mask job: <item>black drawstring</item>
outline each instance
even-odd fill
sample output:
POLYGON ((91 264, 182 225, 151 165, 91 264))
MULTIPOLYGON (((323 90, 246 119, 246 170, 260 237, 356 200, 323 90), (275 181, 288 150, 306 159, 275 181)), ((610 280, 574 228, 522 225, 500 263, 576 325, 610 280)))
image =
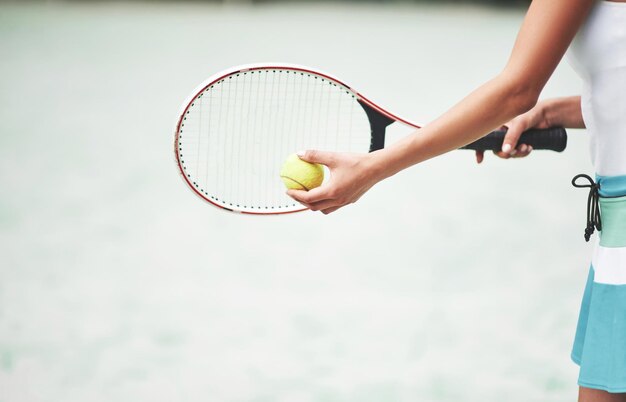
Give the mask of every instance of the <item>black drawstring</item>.
POLYGON ((588 187, 590 188, 587 205, 587 224, 584 237, 587 242, 589 241, 590 237, 594 232, 594 228, 600 231, 602 230, 599 203, 599 194, 600 184, 595 182, 591 177, 585 174, 577 174, 572 180, 572 186, 579 188, 584 188, 588 187), (590 184, 577 184, 576 182, 578 178, 583 178, 588 180, 590 184))

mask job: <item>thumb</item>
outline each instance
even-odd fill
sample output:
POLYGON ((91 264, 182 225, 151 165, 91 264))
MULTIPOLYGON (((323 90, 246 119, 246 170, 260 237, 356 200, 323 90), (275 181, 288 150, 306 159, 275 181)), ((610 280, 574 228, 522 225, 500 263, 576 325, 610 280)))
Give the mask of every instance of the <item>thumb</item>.
POLYGON ((328 166, 333 166, 334 159, 335 159, 332 152, 323 151, 315 150, 308 150, 302 151, 297 152, 297 156, 302 160, 312 163, 319 163, 328 166))

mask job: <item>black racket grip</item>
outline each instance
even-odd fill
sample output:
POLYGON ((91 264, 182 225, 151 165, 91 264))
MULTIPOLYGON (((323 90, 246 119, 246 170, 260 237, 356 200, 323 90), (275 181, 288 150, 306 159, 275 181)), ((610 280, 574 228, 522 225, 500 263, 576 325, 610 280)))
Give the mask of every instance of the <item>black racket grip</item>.
MULTIPOLYGON (((561 127, 555 127, 546 129, 533 129, 523 132, 517 144, 523 144, 530 145, 535 150, 550 150, 558 152, 562 152, 566 148, 567 142, 567 134, 565 129, 561 127)), ((502 147, 503 141, 507 130, 496 130, 482 138, 463 147, 460 149, 483 150, 493 150, 500 151, 502 147)))

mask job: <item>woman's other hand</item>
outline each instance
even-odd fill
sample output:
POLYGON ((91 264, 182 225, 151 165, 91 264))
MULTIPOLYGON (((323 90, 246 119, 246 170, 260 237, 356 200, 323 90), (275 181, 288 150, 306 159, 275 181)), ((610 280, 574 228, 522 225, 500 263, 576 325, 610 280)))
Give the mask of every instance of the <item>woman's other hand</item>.
MULTIPOLYGON (((501 129, 507 129, 502 148, 500 151, 494 151, 494 154, 503 159, 527 157, 532 152, 533 148, 529 144, 518 143, 520 137, 523 132, 532 128, 546 128, 550 127, 545 117, 543 104, 540 102, 529 111, 516 117, 504 125, 501 129)), ((484 151, 476 151, 476 157, 477 163, 481 163, 484 158, 484 151)))
POLYGON ((314 211, 320 211, 326 215, 344 206, 355 202, 379 180, 375 178, 375 170, 370 154, 342 153, 309 150, 298 154, 301 160, 313 163, 319 163, 327 166, 330 172, 330 178, 321 186, 308 191, 302 190, 288 190, 287 194, 305 206, 314 211))

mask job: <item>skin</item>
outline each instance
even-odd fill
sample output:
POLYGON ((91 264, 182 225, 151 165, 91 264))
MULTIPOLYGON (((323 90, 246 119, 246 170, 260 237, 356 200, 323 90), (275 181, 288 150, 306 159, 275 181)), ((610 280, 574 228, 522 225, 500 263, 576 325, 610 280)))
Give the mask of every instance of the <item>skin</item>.
MULTIPOLYGON (((517 144, 520 135, 525 129, 558 126, 574 128, 584 128, 580 105, 580 97, 572 97, 553 99, 538 102, 539 95, 593 6, 593 0, 534 0, 531 4, 517 37, 510 59, 501 73, 474 91, 451 109, 431 123, 387 148, 367 154, 334 153, 311 150, 298 154, 302 160, 328 165, 332 179, 322 186, 310 191, 289 190, 288 195, 312 210, 328 214, 356 201, 376 183, 408 167, 465 145, 479 138, 496 127, 505 126, 509 128, 501 151, 494 153, 499 157, 507 159, 527 156, 533 150, 525 144, 517 144)), ((579 387, 578 402, 626 402, 626 393, 614 394, 591 388, 579 387)), ((484 154, 478 151, 476 157, 478 164, 484 160, 484 154)))

